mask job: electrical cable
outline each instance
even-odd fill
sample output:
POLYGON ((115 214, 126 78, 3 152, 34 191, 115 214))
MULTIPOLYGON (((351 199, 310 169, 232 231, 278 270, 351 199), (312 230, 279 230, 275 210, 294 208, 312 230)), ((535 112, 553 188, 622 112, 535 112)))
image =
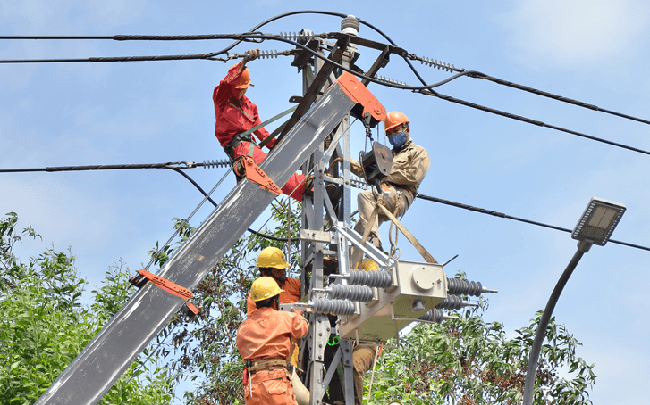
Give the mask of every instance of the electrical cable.
MULTIPOLYGON (((524 91, 537 95, 553 99, 565 103, 574 105, 594 111, 601 112, 641 123, 650 124, 650 120, 643 119, 626 114, 602 108, 592 104, 583 102, 556 94, 551 93, 528 86, 522 85, 502 79, 496 78, 475 70, 469 71, 462 68, 455 68, 453 64, 441 62, 426 57, 422 57, 412 54, 408 54, 409 59, 418 61, 427 65, 450 71, 463 72, 471 72, 465 76, 475 79, 481 79, 490 81, 500 85, 524 91)), ((391 79, 383 78, 390 81, 391 79)))
MULTIPOLYGON (((175 236, 182 230, 185 225, 189 225, 189 221, 198 211, 206 201, 210 200, 214 205, 214 201, 210 199, 210 195, 217 189, 228 176, 232 172, 229 169, 224 175, 215 185, 209 193, 205 193, 199 186, 199 189, 204 192, 205 197, 197 206, 192 212, 176 229, 174 233, 162 247, 153 254, 149 262, 144 269, 149 269, 149 267, 155 260, 157 258, 164 247, 169 245, 175 236)), ((169 258, 173 257, 174 251, 169 255, 169 258)))
POLYGON ((467 76, 474 78, 488 80, 504 86, 514 88, 545 97, 547 97, 562 102, 575 105, 598 112, 601 112, 617 116, 623 118, 643 123, 650 125, 650 120, 642 119, 622 113, 604 109, 592 104, 586 103, 563 96, 550 93, 527 86, 521 85, 501 79, 492 77, 480 72, 479 71, 477 76, 473 73, 467 76))
MULTIPOLYGON (((572 230, 562 227, 554 226, 531 220, 512 216, 496 211, 487 210, 462 203, 454 202, 418 193, 416 197, 428 201, 441 203, 470 211, 477 212, 505 219, 509 219, 518 221, 533 225, 552 229, 569 233, 572 233, 572 230)), ((650 251, 650 248, 641 245, 623 242, 611 239, 608 242, 647 251, 650 251)))
MULTIPOLYGON (((207 200, 213 204, 215 208, 219 205, 216 202, 210 198, 208 194, 188 175, 178 168, 173 168, 173 170, 177 172, 187 179, 193 185, 197 188, 197 190, 203 194, 207 200)), ((251 228, 246 229, 251 233, 264 238, 277 241, 283 242, 287 242, 289 238, 282 238, 269 235, 258 232, 251 228)))
POLYGON ((586 138, 594 141, 640 153, 650 155, 649 151, 644 150, 631 146, 614 142, 601 138, 574 131, 569 129, 548 124, 538 120, 535 120, 514 114, 494 109, 475 103, 469 102, 450 96, 438 93, 432 90, 427 90, 429 91, 420 92, 420 94, 431 95, 437 97, 446 101, 463 105, 485 112, 496 114, 507 118, 524 122, 541 127, 552 129, 570 134, 576 136, 586 138))
POLYGON ((106 165, 67 166, 39 168, 17 169, 0 169, 0 173, 31 172, 47 172, 70 171, 103 170, 138 169, 190 169, 198 167, 211 168, 223 168, 230 167, 230 162, 227 160, 213 160, 200 163, 192 161, 182 161, 161 163, 141 164, 128 164, 106 165))
MULTIPOLYGON (((221 51, 214 54, 174 55, 155 57, 129 57, 107 58, 93 58, 87 61, 127 61, 160 60, 211 59, 211 55, 225 53, 243 41, 243 37, 235 38, 231 35, 210 34, 210 35, 147 36, 137 35, 93 36, 0 36, 0 39, 94 39, 105 39, 121 41, 136 40, 162 40, 167 41, 190 40, 223 39, 237 39, 233 44, 221 51)), ((650 121, 625 114, 601 108, 595 105, 578 101, 567 97, 550 93, 527 86, 521 85, 505 80, 493 77, 481 72, 456 68, 451 64, 446 64, 427 58, 423 58, 416 55, 408 54, 408 58, 414 59, 431 66, 461 72, 457 75, 438 85, 444 84, 461 76, 466 75, 472 78, 488 80, 501 85, 529 92, 533 94, 551 98, 555 100, 575 105, 595 111, 602 112, 650 125, 650 121)), ((307 10, 284 13, 271 18, 264 21, 247 32, 251 34, 256 33, 258 29, 269 23, 292 15, 303 14, 315 14, 330 15, 344 18, 348 17, 343 13, 307 10)), ((365 25, 375 31, 395 47, 395 42, 382 31, 367 21, 357 18, 360 24, 365 25)), ((83 61, 71 59, 72 60, 49 60, 50 61, 83 61)), ((239 58, 237 57, 230 57, 224 61, 239 58)), ((406 55, 401 56, 407 61, 406 55)), ((415 68, 409 63, 412 70, 415 68)), ((39 60, 44 62, 48 60, 39 60)))
MULTIPOLYGON (((433 88, 441 86, 455 79, 464 75, 469 75, 481 72, 471 71, 465 71, 451 77, 435 84, 429 85, 424 80, 409 60, 407 56, 401 55, 424 86, 411 86, 399 85, 366 76, 357 72, 351 71, 340 64, 332 61, 303 45, 291 40, 274 36, 262 35, 255 34, 258 38, 265 39, 273 39, 292 44, 301 48, 321 59, 366 80, 371 81, 379 85, 407 90, 418 90, 419 94, 431 95, 449 102, 460 104, 483 111, 546 128, 553 129, 576 136, 590 139, 594 141, 640 153, 650 155, 650 152, 627 145, 618 143, 601 138, 585 134, 565 128, 555 126, 514 114, 494 109, 475 103, 468 102, 454 97, 435 92, 433 88)), ((144 58, 154 58, 149 60, 174 60, 170 58, 191 58, 195 55, 169 55, 162 57, 129 57, 107 58, 90 58, 96 61, 138 61, 146 60, 144 58)), ((217 54, 203 54, 200 59, 208 59, 207 55, 213 56, 217 54)), ((93 61, 92 60, 75 60, 73 61, 93 61)), ((232 37, 240 36, 243 37, 243 33, 232 37)), ((8 63, 8 61, 0 61, 0 63, 8 63)), ((50 60, 53 61, 63 61, 61 60, 50 60)))
MULTIPOLYGON (((650 121, 625 114, 605 109, 565 97, 489 76, 484 73, 473 70, 463 70, 455 75, 429 86, 410 62, 409 55, 401 55, 424 86, 410 86, 370 77, 350 70, 337 63, 332 61, 301 44, 285 38, 249 32, 248 34, 224 34, 181 36, 134 36, 118 35, 111 37, 67 37, 71 39, 94 38, 121 40, 181 40, 222 39, 229 38, 241 41, 250 40, 247 35, 262 41, 267 39, 278 40, 297 46, 329 63, 333 64, 338 68, 351 72, 359 77, 387 87, 392 87, 407 90, 419 90, 421 94, 433 95, 446 101, 460 104, 513 119, 587 138, 595 141, 645 154, 650 154, 637 148, 620 144, 600 138, 544 123, 537 120, 533 120, 514 114, 500 111, 435 92, 432 88, 439 87, 463 76, 492 81, 498 84, 523 90, 528 92, 586 108, 594 111, 606 113, 643 123, 650 124, 650 121)), ((51 62, 129 62, 150 61, 193 60, 197 59, 226 61, 240 58, 241 55, 230 55, 226 58, 215 58, 216 55, 223 54, 223 50, 216 53, 198 54, 112 57, 102 57, 63 59, 13 60, 0 60, 0 63, 28 63, 51 62)), ((0 37, 0 39, 35 39, 48 37, 0 37)), ((383 35, 389 42, 394 43, 388 36, 383 35)), ((280 53, 290 55, 292 51, 280 53)), ((49 37, 60 39, 65 37, 49 37)), ((272 55, 277 57, 277 52, 272 55)))
MULTIPOLYGON (((416 198, 439 203, 470 211, 489 215, 504 219, 510 219, 537 226, 556 230, 569 233, 573 233, 571 229, 546 224, 539 222, 527 219, 511 216, 498 211, 488 210, 457 202, 450 201, 422 194, 417 194, 416 198)), ((610 238, 608 242, 647 251, 650 251, 649 247, 636 244, 618 241, 610 238)), ((368 184, 361 180, 354 180, 350 182, 352 186, 362 189, 367 189, 368 184)))
MULTIPOLYGON (((421 94, 431 93, 430 94, 446 101, 460 104, 483 111, 506 117, 514 120, 518 120, 538 126, 556 130, 610 145, 633 151, 639 153, 650 155, 650 152, 646 151, 627 145, 617 143, 600 138, 580 133, 576 131, 550 125, 540 121, 533 120, 510 113, 504 112, 486 107, 478 104, 469 102, 449 96, 438 93, 429 88, 428 91, 420 91, 421 94)), ((423 85, 428 86, 425 80, 420 75, 406 55, 401 55, 409 67, 423 85)), ((472 71, 473 73, 477 71, 472 71)))

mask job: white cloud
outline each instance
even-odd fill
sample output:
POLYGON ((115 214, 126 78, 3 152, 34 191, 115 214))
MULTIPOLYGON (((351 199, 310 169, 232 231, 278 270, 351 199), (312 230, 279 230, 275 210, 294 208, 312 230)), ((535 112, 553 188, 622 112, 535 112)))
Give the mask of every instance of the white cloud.
POLYGON ((641 34, 648 29, 648 14, 650 9, 646 3, 634 0, 521 0, 516 8, 502 17, 503 24, 512 32, 512 41, 518 52, 518 58, 533 59, 533 63, 545 62, 551 65, 579 67, 600 62, 608 58, 621 58, 633 52, 641 39, 641 34))

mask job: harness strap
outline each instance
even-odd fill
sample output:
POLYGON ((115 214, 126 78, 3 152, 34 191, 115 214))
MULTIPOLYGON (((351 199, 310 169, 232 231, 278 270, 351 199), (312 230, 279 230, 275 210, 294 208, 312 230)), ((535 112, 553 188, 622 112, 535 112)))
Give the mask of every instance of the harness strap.
POLYGON ((255 373, 259 371, 268 370, 279 368, 286 368, 286 359, 264 359, 262 360, 251 361, 251 365, 248 369, 250 373, 255 373))
POLYGON ((235 104, 231 101, 229 101, 229 104, 238 110, 251 121, 255 121, 255 117, 252 115, 247 113, 241 109, 241 107, 235 104))

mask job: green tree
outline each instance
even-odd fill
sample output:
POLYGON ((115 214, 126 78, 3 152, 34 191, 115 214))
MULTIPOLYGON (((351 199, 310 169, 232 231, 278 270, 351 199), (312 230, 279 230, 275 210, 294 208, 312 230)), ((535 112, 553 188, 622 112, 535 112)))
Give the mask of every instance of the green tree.
MULTIPOLYGON (((74 266, 74 258, 70 252, 58 252, 51 248, 23 264, 13 253, 14 246, 25 236, 39 238, 32 228, 25 228, 21 232, 16 229, 18 217, 13 211, 0 220, 0 322, 0 404, 33 404, 125 302, 133 291, 133 287, 128 283, 128 268, 125 272, 122 264, 113 267, 108 271, 102 287, 92 293, 92 304, 83 306, 79 300, 87 283, 79 277, 74 266)), ((141 360, 131 366, 105 396, 100 404, 168 404, 172 398, 173 384, 166 370, 153 368, 151 361, 141 360)))

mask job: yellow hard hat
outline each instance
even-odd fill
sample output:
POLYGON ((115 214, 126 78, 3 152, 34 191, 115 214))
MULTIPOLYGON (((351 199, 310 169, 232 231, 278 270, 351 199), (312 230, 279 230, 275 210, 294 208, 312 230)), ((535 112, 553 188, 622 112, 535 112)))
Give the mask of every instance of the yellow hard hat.
POLYGON ((374 260, 367 258, 363 260, 359 263, 358 263, 356 268, 359 269, 367 271, 379 271, 379 266, 374 260))
POLYGON ((261 277, 253 282, 250 293, 251 301, 256 302, 262 301, 273 297, 278 294, 285 292, 277 284, 274 278, 270 277, 261 277))
POLYGON ((410 121, 404 113, 398 112, 389 112, 386 116, 384 123, 384 131, 387 131, 396 127, 404 123, 409 123, 410 121))
POLYGON ((256 264, 258 268, 269 268, 284 269, 290 267, 290 264, 286 262, 285 257, 282 251, 275 247, 266 247, 259 255, 256 264))
POLYGON ((241 89, 249 87, 251 85, 250 82, 251 82, 250 77, 249 70, 246 66, 241 72, 239 80, 239 83, 234 87, 237 89, 241 89))

